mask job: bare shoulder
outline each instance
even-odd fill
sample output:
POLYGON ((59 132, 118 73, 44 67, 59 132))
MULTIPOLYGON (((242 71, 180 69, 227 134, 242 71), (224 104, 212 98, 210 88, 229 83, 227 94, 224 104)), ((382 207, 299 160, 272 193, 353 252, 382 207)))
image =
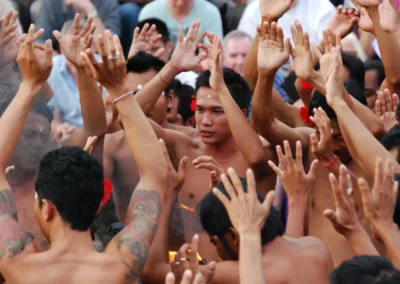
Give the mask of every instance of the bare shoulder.
POLYGON ((315 237, 308 236, 299 239, 299 243, 303 246, 304 250, 303 250, 307 255, 309 258, 319 262, 323 261, 325 263, 329 266, 332 266, 332 259, 329 251, 326 245, 319 239, 315 237))
POLYGON ((198 130, 192 127, 176 125, 174 125, 169 129, 175 130, 184 134, 193 139, 198 138, 199 136, 198 130))

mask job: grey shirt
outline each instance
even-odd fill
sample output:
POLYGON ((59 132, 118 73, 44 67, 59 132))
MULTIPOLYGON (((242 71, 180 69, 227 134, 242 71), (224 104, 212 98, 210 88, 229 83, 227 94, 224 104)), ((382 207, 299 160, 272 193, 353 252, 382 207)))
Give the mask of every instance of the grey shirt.
MULTIPOLYGON (((47 39, 52 39, 53 45, 57 45, 56 41, 52 33, 54 29, 61 31, 63 25, 66 21, 73 20, 75 15, 75 12, 72 7, 68 7, 64 4, 65 0, 43 0, 41 9, 37 24, 37 29, 44 28, 45 32, 38 42, 43 42, 47 39)), ((120 23, 121 25, 119 5, 117 0, 92 0, 93 3, 97 10, 98 15, 107 29, 108 29, 114 34, 120 35, 120 23)))

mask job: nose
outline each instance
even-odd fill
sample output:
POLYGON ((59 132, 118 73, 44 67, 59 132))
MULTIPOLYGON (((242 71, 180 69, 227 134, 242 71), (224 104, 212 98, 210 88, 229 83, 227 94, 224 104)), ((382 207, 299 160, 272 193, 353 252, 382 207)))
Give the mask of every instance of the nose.
POLYGON ((239 66, 244 65, 245 61, 245 57, 241 55, 237 56, 235 64, 239 66))
POLYGON ((176 3, 176 7, 181 8, 184 6, 185 0, 177 0, 176 3))
POLYGON ((201 123, 204 126, 208 126, 208 127, 213 125, 213 122, 210 116, 211 115, 205 114, 204 114, 202 118, 201 123))

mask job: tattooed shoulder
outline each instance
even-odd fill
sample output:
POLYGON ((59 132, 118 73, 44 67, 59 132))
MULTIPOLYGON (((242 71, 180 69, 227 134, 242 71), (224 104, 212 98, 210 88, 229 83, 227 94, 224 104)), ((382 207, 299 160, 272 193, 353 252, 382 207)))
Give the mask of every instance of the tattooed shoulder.
POLYGON ((127 214, 126 227, 121 233, 116 236, 115 241, 118 249, 121 251, 128 252, 123 255, 124 263, 128 271, 125 277, 126 282, 129 283, 136 281, 143 269, 148 257, 150 246, 153 240, 158 227, 161 209, 161 200, 159 192, 146 190, 136 189, 132 196, 127 214))
POLYGON ((0 215, 7 214, 15 218, 16 216, 17 211, 14 198, 11 189, 7 189, 5 190, 0 190, 0 215))

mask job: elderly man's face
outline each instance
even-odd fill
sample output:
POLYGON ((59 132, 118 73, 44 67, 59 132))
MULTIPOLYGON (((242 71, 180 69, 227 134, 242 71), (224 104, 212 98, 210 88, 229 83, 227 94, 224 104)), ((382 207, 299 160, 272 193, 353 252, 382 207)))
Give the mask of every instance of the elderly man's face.
POLYGON ((247 54, 251 46, 251 42, 250 38, 246 37, 239 37, 235 38, 231 38, 226 44, 224 54, 224 64, 228 67, 234 70, 242 76, 244 75, 245 66, 245 62, 247 54))

